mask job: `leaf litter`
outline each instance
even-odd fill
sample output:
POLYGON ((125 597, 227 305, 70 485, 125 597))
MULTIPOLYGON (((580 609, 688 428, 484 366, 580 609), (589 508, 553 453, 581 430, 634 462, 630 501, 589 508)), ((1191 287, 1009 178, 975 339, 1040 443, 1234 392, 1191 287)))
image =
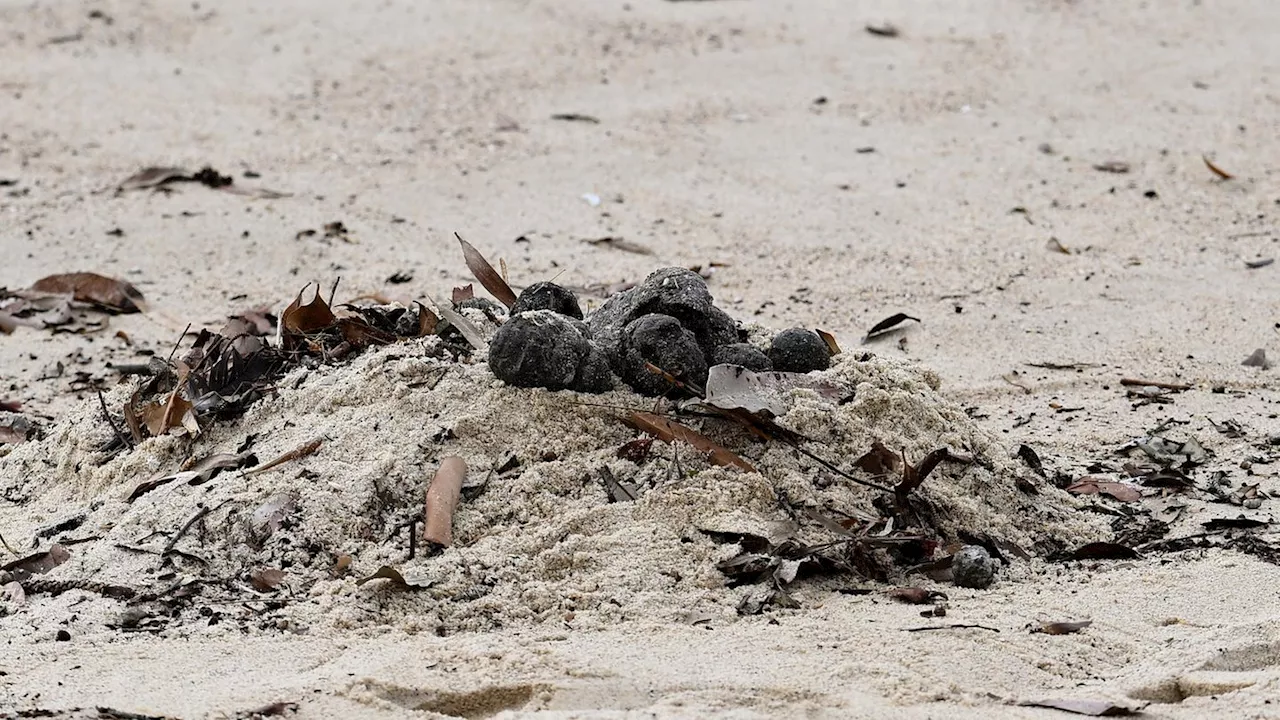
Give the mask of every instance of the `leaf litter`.
MULTIPOLYGON (((303 288, 274 323, 264 314, 232 318, 221 330, 198 330, 188 348, 106 394, 109 417, 122 415, 137 446, 104 453, 103 441, 115 436, 97 406, 64 419, 41 440, 17 446, 6 459, 17 496, 31 496, 30 486, 61 486, 130 502, 106 502, 89 511, 88 524, 105 530, 53 571, 63 581, 120 587, 170 608, 157 622, 172 625, 235 617, 226 630, 259 632, 286 620, 296 626, 362 627, 388 623, 428 623, 444 633, 555 620, 571 609, 577 626, 604 626, 627 617, 668 617, 671 608, 716 615, 800 611, 851 578, 900 584, 913 568, 947 557, 960 540, 982 534, 993 548, 1022 546, 1041 556, 1106 534, 1101 521, 1076 512, 1069 495, 1051 487, 1034 499, 1018 489, 1012 454, 937 391, 937 378, 915 366, 886 359, 835 355, 830 370, 799 377, 728 372, 732 382, 685 389, 697 404, 646 401, 621 388, 581 402, 576 394, 497 385, 482 359, 496 319, 463 304, 337 305, 317 289, 303 288), (422 521, 431 471, 447 455, 503 474, 466 490, 451 512, 450 538, 437 552, 413 555, 413 524, 422 521), (243 613, 249 586, 271 600, 243 613), (421 593, 378 593, 378 584, 421 593), (259 466, 247 447, 274 460, 259 466), (52 465, 41 459, 53 447, 60 448, 52 465)), ((500 273, 486 262, 476 273, 488 291, 501 299, 500 273)))

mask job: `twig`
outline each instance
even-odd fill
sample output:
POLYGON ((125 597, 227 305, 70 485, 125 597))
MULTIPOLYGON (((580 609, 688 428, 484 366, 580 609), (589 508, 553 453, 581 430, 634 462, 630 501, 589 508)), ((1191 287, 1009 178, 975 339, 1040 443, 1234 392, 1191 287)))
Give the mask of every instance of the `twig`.
POLYGON ((291 461, 314 454, 323 444, 323 439, 315 439, 283 454, 266 463, 244 471, 243 476, 247 477, 259 474, 291 461))
POLYGON ((174 355, 179 348, 182 341, 191 327, 191 323, 188 323, 176 342, 166 360, 166 364, 172 364, 172 360, 174 355))
POLYGON ((10 553, 16 556, 21 555, 11 547, 4 538, 2 534, 0 534, 0 544, 10 553))
POLYGON ((104 418, 106 419, 121 444, 130 448, 134 447, 132 440, 124 435, 111 416, 106 405, 104 395, 99 388, 97 395, 104 418))
POLYGON ((174 548, 176 544, 194 525, 197 522, 212 512, 212 508, 206 506, 200 508, 178 531, 168 542, 160 553, 162 557, 170 553, 174 548))
POLYGON ((952 629, 965 629, 970 628, 986 630, 999 633, 999 629, 979 624, 949 624, 951 625, 929 626, 909 628, 903 628, 907 632, 917 632, 952 629))
POLYGON ((424 525, 423 540, 434 545, 446 547, 451 546, 453 517, 467 471, 467 466, 461 457, 451 456, 443 459, 426 492, 424 507, 424 525))
POLYGON ((1172 383, 1132 378, 1123 378, 1119 381, 1122 386, 1135 387, 1147 386, 1174 391, 1185 391, 1193 388, 1193 385, 1187 384, 1172 383))
POLYGON ((332 307, 334 298, 336 295, 336 291, 342 277, 338 276, 335 280, 332 287, 328 302, 329 307, 332 307))

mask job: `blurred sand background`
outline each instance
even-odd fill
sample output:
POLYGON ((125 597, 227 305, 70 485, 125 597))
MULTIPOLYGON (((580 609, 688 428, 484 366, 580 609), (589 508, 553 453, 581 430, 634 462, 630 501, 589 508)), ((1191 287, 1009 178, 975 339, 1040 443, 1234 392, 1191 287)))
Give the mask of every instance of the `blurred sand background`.
MULTIPOLYGON (((553 277, 574 286, 637 280, 659 265, 719 265, 708 285, 730 314, 774 326, 822 326, 850 347, 880 318, 903 311, 924 321, 871 347, 878 353, 913 357, 942 376, 944 392, 983 416, 986 427, 1083 464, 1165 419, 1236 419, 1256 435, 1279 432, 1274 373, 1240 365, 1258 347, 1280 357, 1280 265, 1249 269, 1245 262, 1279 255, 1280 7, 1264 2, 1105 3, 1089 0, 859 2, 439 0, 432 2, 0 2, 0 181, 0 286, 21 287, 46 274, 87 269, 130 279, 149 297, 154 313, 112 319, 139 346, 165 354, 188 321, 202 326, 253 305, 283 306, 307 280, 342 277, 343 294, 437 295, 466 280, 452 232, 508 263, 514 285, 553 277), (188 185, 169 193, 114 193, 115 185, 144 165, 213 166, 242 183, 287 192, 287 199, 251 199, 188 185), (1124 376, 1195 384, 1172 404, 1134 405, 1117 382, 1124 376), (616 235, 653 250, 644 256, 582 241, 616 235), (350 230, 346 238, 298 234, 337 220, 350 230), (1204 154, 1237 177, 1222 182, 1203 165, 1204 154), (1028 363, 1090 363, 1079 371, 1035 368, 1028 363), (891 39, 864 30, 888 21, 901 31, 891 39), (1130 165, 1125 175, 1094 169, 1109 160, 1130 165), (587 114, 599 122, 553 120, 562 113, 587 114)), ((1055 717, 1007 703, 1051 694, 1186 700, 1149 706, 1151 717, 1280 717, 1280 568, 1228 552, 1193 560, 1146 560, 1089 570, 1051 570, 966 597, 966 619, 1016 628, 1005 633, 901 633, 915 609, 846 596, 778 625, 748 620, 725 628, 626 628, 586 635, 542 630, 444 638, 351 635, 210 643, 131 638, 95 644, 46 644, 0 658, 0 706, 65 708, 104 705, 184 717, 217 716, 279 699, 301 702, 300 717, 423 717, 413 699, 464 688, 510 697, 508 716, 619 717, 1055 717), (1016 631, 1027 615, 1093 617, 1090 633, 1058 639, 1016 631)), ((120 339, 22 332, 0 339, 1 395, 51 419, 75 404, 66 376, 42 379, 56 362, 108 378, 104 363, 135 356, 120 339)))

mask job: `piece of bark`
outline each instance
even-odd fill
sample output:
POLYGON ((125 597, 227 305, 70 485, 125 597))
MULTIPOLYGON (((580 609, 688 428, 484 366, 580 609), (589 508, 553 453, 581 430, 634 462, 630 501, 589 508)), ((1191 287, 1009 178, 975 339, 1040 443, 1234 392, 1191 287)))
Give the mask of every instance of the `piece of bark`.
POLYGON ((446 547, 451 546, 453 517, 467 469, 465 463, 460 457, 453 456, 443 459, 426 492, 424 515, 425 516, 423 541, 446 547))

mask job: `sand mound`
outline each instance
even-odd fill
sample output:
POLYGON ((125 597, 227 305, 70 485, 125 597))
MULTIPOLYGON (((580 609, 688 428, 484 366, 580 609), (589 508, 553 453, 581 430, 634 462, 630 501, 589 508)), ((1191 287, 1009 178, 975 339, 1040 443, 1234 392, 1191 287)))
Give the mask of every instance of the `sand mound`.
MULTIPOLYGON (((654 443, 646 459, 622 459, 618 448, 642 435, 621 422, 628 409, 653 410, 655 401, 623 390, 597 395, 509 387, 494 379, 479 353, 467 363, 436 359, 436 337, 369 350, 341 365, 294 370, 240 419, 208 428, 200 436, 165 435, 104 461, 100 448, 112 435, 95 402, 54 427, 43 440, 20 446, 0 461, 0 488, 32 525, 5 527, 7 539, 35 537, 67 546, 71 559, 27 584, 27 594, 49 593, 45 607, 77 603, 76 622, 181 634, 381 627, 447 633, 553 621, 587 629, 626 620, 665 622, 693 617, 730 617, 756 586, 730 587, 717 564, 740 552, 724 533, 791 536, 799 543, 824 545, 844 538, 805 515, 807 508, 833 518, 880 517, 878 493, 822 468, 784 443, 754 441, 740 428, 720 418, 683 418, 760 469, 755 473, 712 465, 691 446, 654 443), (408 559, 409 521, 421 517, 423 493, 440 457, 462 456, 471 470, 455 523, 453 548, 408 559), (249 448, 262 462, 316 438, 323 441, 317 453, 252 477, 228 470, 199 485, 176 481, 126 501, 139 482, 177 471, 192 459, 249 448), (602 466, 639 491, 635 502, 611 502, 598 473, 602 466), (397 567, 418 589, 405 589, 383 580, 356 584, 384 564, 397 567), (272 509, 278 528, 263 537, 272 509)), ((1102 532, 1069 496, 1029 475, 1004 445, 937 392, 937 377, 909 363, 846 353, 818 377, 840 389, 838 400, 802 388, 790 391, 791 408, 778 422, 816 441, 806 446, 847 472, 876 439, 914 460, 941 446, 973 458, 972 464, 943 463, 913 496, 927 534, 940 544, 975 536, 1038 555, 1099 537, 1102 532)), ((797 581, 790 590, 800 605, 832 588, 868 584, 855 572, 840 572, 816 582, 797 581)), ((121 386, 107 400, 117 407, 133 390, 121 386)))

